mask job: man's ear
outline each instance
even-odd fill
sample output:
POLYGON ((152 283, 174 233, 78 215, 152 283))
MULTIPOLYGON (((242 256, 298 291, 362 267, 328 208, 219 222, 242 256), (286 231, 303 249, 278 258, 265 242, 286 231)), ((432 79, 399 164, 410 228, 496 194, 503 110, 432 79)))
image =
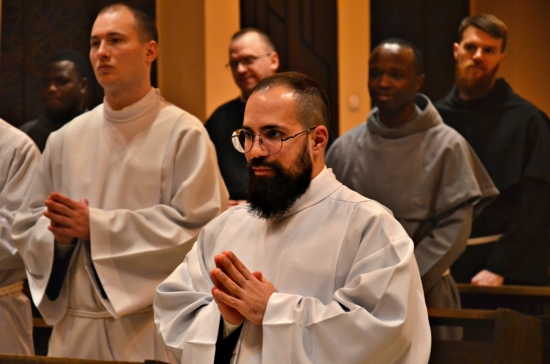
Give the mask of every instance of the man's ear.
POLYGON ((457 60, 458 52, 460 46, 459 44, 455 42, 453 45, 453 53, 455 60, 457 60))
POLYGON ((272 52, 270 55, 271 63, 270 68, 274 74, 275 73, 276 73, 280 65, 280 63, 279 56, 277 52, 272 52))
POLYGON ((149 63, 153 63, 153 61, 157 58, 158 54, 158 45, 156 41, 152 40, 150 40, 147 44, 147 49, 146 58, 149 63))
POLYGON ((326 148, 328 141, 328 135, 329 137, 328 129, 323 125, 319 125, 312 131, 313 141, 313 145, 312 147, 314 152, 322 151, 323 153, 326 148))
POLYGON ((423 74, 416 76, 416 81, 415 88, 417 92, 418 92, 424 83, 425 81, 425 75, 423 74))
POLYGON ((83 77, 80 81, 81 86, 79 90, 82 95, 86 94, 88 86, 88 79, 87 77, 83 77))

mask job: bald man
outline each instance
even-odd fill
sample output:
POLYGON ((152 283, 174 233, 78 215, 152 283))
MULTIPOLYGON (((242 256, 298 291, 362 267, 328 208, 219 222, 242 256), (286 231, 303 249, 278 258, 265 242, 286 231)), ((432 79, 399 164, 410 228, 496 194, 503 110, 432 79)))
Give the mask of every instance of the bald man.
POLYGON ((273 44, 265 32, 255 28, 245 28, 235 33, 231 38, 229 49, 229 61, 227 65, 230 69, 234 80, 241 92, 240 96, 220 106, 210 117, 206 122, 205 126, 216 148, 220 170, 229 191, 230 197, 229 206, 245 203, 247 198, 246 193, 248 178, 245 158, 232 147, 231 136, 234 131, 242 126, 246 102, 255 86, 264 78, 274 74, 279 66, 279 57, 273 44))

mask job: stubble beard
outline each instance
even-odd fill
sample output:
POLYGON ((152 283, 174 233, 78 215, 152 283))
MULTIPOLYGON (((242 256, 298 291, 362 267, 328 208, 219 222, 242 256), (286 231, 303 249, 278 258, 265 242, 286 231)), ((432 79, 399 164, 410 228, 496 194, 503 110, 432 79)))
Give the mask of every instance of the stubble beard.
POLYGON ((498 62, 493 69, 486 72, 479 78, 474 78, 467 74, 467 69, 469 65, 465 66, 461 65, 457 61, 455 68, 455 79, 457 88, 461 94, 465 95, 469 99, 473 100, 481 98, 489 92, 493 86, 497 71, 501 65, 498 62))
POLYGON ((311 158, 308 151, 306 142, 293 164, 292 162, 293 170, 285 170, 276 162, 265 162, 265 158, 255 158, 248 163, 249 177, 247 195, 247 199, 249 203, 248 210, 252 215, 262 219, 269 219, 282 216, 288 212, 295 203, 308 189, 310 185, 312 172, 313 168, 311 158), (272 168, 274 172, 274 177, 262 176, 256 176, 252 168, 253 167, 264 166, 272 168))

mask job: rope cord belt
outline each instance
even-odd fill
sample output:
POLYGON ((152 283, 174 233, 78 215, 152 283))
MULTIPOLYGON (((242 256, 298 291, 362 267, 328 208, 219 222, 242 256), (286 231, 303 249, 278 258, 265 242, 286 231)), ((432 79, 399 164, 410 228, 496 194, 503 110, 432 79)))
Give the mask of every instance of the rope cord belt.
POLYGON ((20 281, 13 284, 1 287, 0 288, 0 297, 8 295, 14 293, 21 292, 23 289, 23 281, 20 281))
POLYGON ((467 240, 467 245, 477 245, 491 243, 498 241, 503 234, 495 234, 497 235, 483 236, 485 237, 472 238, 467 240))
MULTIPOLYGON (((66 314, 77 317, 95 319, 102 319, 115 318, 107 311, 102 311, 94 312, 71 308, 67 308, 66 314)), ((153 312, 152 306, 148 306, 146 307, 131 313, 132 314, 136 314, 149 312, 153 312)))

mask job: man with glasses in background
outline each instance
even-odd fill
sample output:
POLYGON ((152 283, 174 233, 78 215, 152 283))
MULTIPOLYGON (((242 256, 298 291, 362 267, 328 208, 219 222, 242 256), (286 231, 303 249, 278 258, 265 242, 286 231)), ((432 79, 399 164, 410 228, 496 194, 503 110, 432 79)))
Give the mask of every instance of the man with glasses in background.
POLYGON ((288 72, 267 77, 256 86, 247 103, 242 128, 232 133, 234 146, 248 161, 248 204, 230 208, 203 229, 196 244, 180 266, 158 287, 154 303, 156 324, 169 349, 181 363, 359 363, 427 363, 430 351, 431 338, 423 292, 412 241, 399 223, 385 207, 354 192, 337 181, 332 171, 325 167, 325 150, 328 142, 329 108, 327 96, 312 79, 300 73, 288 72))
POLYGON ((248 176, 245 158, 232 147, 231 136, 234 131, 242 126, 246 102, 255 86, 265 77, 275 74, 279 66, 279 57, 273 44, 265 32, 254 28, 245 28, 232 35, 229 50, 229 62, 227 66, 231 71, 235 82, 241 91, 241 96, 220 106, 210 117, 206 122, 205 126, 215 146, 218 158, 218 162, 221 173, 230 195, 228 207, 246 202, 246 191, 248 176))

